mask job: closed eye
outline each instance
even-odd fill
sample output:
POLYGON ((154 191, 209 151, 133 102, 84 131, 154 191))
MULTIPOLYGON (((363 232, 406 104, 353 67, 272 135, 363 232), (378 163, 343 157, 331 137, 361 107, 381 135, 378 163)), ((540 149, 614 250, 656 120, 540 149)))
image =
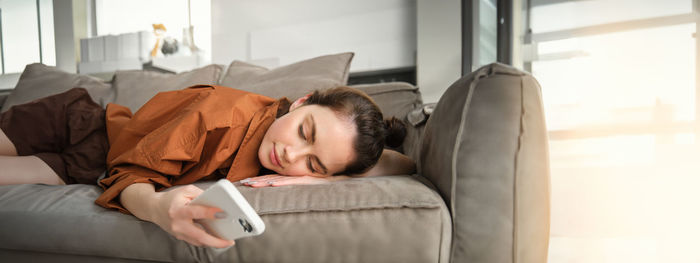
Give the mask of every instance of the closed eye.
POLYGON ((313 173, 317 173, 316 172, 313 168, 312 162, 310 157, 308 158, 307 159, 307 165, 308 169, 313 173))
MULTIPOLYGON (((304 133, 303 124, 300 124, 298 130, 299 137, 306 141, 308 141, 308 140, 304 133)), ((312 173, 316 173, 316 172, 313 168, 312 162, 310 157, 306 159, 307 167, 312 173)))
POLYGON ((303 128, 303 124, 300 124, 298 130, 299 135, 303 140, 307 140, 306 136, 304 134, 303 128))

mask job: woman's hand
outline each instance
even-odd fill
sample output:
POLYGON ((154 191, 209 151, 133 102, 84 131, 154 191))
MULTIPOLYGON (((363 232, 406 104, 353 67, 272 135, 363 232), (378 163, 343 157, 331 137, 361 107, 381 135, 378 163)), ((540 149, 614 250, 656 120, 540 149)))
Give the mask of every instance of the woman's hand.
POLYGON ((137 217, 143 220, 153 222, 178 239, 189 243, 196 246, 207 246, 221 248, 229 247, 235 244, 235 241, 221 239, 211 235, 195 224, 195 220, 208 218, 211 219, 216 218, 216 213, 223 211, 217 208, 195 205, 189 205, 190 201, 204 191, 193 185, 182 186, 172 190, 163 192, 155 192, 153 184, 138 183, 128 186, 121 194, 121 201, 125 208, 137 217))
POLYGON ((321 184, 347 179, 350 177, 346 176, 317 177, 311 176, 284 176, 275 174, 273 175, 268 175, 249 178, 239 181, 244 185, 245 185, 257 188, 260 187, 276 186, 293 185, 301 185, 303 184, 308 185, 317 184, 321 184))
POLYGON ((166 231, 178 239, 189 243, 196 246, 207 246, 221 248, 228 247, 234 245, 235 241, 221 239, 211 235, 195 224, 194 220, 201 219, 215 219, 218 212, 224 212, 218 208, 196 205, 189 205, 190 201, 203 192, 203 190, 193 185, 188 185, 166 192, 161 192, 157 202, 157 208, 158 212, 154 218, 154 222, 166 231))

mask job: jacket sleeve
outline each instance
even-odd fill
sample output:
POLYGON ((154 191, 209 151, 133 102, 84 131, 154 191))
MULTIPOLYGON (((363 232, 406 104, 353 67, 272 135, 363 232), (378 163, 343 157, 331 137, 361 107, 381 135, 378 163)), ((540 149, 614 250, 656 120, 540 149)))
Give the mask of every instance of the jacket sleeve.
POLYGON ((197 109, 197 104, 200 100, 200 92, 206 92, 207 88, 163 93, 159 94, 142 107, 137 114, 132 117, 127 108, 119 105, 108 105, 107 116, 107 128, 110 141, 110 151, 107 158, 108 168, 108 176, 98 183, 105 191, 96 199, 95 203, 106 208, 118 209, 122 213, 130 214, 121 204, 119 198, 122 191, 127 187, 135 183, 151 183, 159 190, 172 186, 173 178, 183 175, 190 168, 199 161, 206 136, 206 129, 198 111, 189 109, 197 109))
POLYGON ((124 208, 119 199, 121 192, 127 187, 136 183, 150 183, 155 185, 157 190, 159 189, 171 187, 169 180, 164 176, 159 173, 140 166, 132 165, 112 169, 112 174, 110 177, 103 179, 100 183, 105 190, 96 200, 95 203, 103 207, 111 209, 116 209, 121 212, 127 214, 132 214, 125 208, 124 208))

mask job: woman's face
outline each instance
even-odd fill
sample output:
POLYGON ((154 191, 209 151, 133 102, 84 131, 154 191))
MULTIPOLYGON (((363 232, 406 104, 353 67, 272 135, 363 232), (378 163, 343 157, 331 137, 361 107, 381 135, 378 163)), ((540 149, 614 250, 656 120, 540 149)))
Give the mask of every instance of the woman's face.
POLYGON ((289 113, 275 120, 266 133, 259 149, 258 156, 262 166, 281 175, 294 176, 307 176, 326 177, 342 171, 354 157, 353 141, 356 135, 356 130, 353 123, 348 119, 339 117, 334 111, 327 107, 316 105, 309 105, 303 106, 293 105, 289 113))

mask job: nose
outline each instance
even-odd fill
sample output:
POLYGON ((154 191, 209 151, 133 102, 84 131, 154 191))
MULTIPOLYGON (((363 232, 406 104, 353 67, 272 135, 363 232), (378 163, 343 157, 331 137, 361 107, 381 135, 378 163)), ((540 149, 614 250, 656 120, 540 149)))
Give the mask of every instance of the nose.
POLYGON ((284 149, 283 160, 284 158, 286 162, 290 163, 294 163, 299 160, 302 159, 311 152, 311 150, 310 146, 304 145, 306 146, 285 146, 284 149))

